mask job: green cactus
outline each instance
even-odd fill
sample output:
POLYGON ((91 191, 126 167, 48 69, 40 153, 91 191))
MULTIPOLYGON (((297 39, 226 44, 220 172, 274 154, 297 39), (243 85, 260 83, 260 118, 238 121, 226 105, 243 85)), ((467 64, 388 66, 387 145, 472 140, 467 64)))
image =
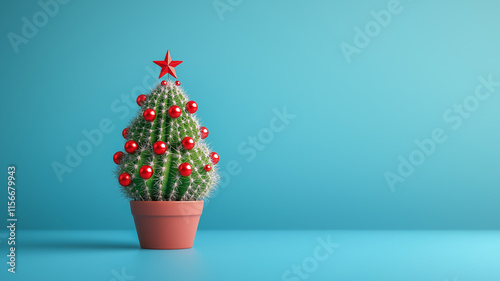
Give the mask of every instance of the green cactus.
POLYGON ((201 200, 209 195, 218 182, 219 177, 215 165, 218 161, 218 155, 210 150, 204 139, 208 134, 208 130, 201 126, 194 113, 197 109, 197 103, 189 101, 179 82, 163 81, 148 94, 139 96, 137 102, 141 107, 136 117, 131 121, 130 126, 123 131, 123 137, 128 140, 125 145, 126 152, 115 152, 114 161, 120 166, 115 170, 126 196, 132 200, 153 201, 190 201, 201 200))

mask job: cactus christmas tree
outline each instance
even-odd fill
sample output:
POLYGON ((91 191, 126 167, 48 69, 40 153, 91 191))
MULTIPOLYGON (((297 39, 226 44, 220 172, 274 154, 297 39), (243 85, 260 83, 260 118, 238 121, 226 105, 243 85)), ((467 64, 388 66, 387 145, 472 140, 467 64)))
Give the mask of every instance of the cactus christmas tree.
MULTIPOLYGON (((116 152, 113 158, 118 167, 116 173, 125 194, 132 200, 151 201, 193 201, 200 200, 209 195, 219 179, 215 165, 219 159, 218 154, 210 150, 205 140, 208 135, 208 128, 201 126, 195 114, 198 108, 197 103, 189 99, 178 81, 161 81, 150 93, 137 96, 137 103, 140 108, 137 115, 131 122, 129 126, 123 130, 122 134, 126 141, 124 147, 125 152, 116 152)), ((168 73, 177 79, 174 68, 182 62, 172 61, 168 50, 164 61, 154 61, 163 68, 159 78, 168 73)))

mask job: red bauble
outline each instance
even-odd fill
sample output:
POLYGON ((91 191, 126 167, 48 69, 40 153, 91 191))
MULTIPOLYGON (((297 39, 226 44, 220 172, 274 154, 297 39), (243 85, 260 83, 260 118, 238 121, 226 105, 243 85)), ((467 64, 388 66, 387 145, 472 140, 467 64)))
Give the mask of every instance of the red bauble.
POLYGON ((136 101, 139 106, 142 106, 143 103, 146 99, 147 98, 146 95, 142 94, 138 96, 136 100, 136 101))
POLYGON ((180 81, 176 81, 175 84, 176 86, 180 86, 181 84, 181 82, 180 81))
POLYGON ((165 142, 161 141, 158 141, 153 145, 153 149, 155 153, 160 155, 165 153, 167 150, 167 146, 165 142))
POLYGON ((210 155, 211 160, 213 164, 217 164, 219 161, 219 155, 215 152, 211 152, 210 155))
POLYGON ((208 137, 209 133, 208 129, 207 128, 202 126, 199 130, 200 130, 200 135, 201 139, 204 139, 208 137))
POLYGON ((153 170, 151 166, 145 165, 139 169, 139 175, 144 179, 150 179, 153 174, 153 170))
POLYGON ((126 152, 129 153, 134 153, 136 152, 138 148, 138 144, 133 140, 130 140, 126 142, 124 146, 126 152))
POLYGON ((155 110, 151 109, 146 109, 143 114, 143 116, 145 120, 150 122, 154 121, 156 117, 156 113, 155 110))
POLYGON ((209 172, 211 170, 211 166, 208 164, 204 166, 205 171, 209 172))
POLYGON ((167 85, 167 81, 163 80, 162 82, 161 80, 161 85, 166 86, 167 85))
POLYGON ((190 164, 188 163, 182 163, 179 167, 178 169, 180 174, 185 177, 189 176, 192 172, 192 168, 190 164))
POLYGON ((123 186, 126 186, 130 185, 131 181, 131 176, 127 173, 121 173, 118 178, 119 184, 123 186))
POLYGON ((182 145, 185 149, 190 150, 195 147, 195 141, 190 137, 185 137, 182 141, 182 145))
POLYGON ((128 138, 129 128, 125 128, 124 130, 123 128, 122 135, 126 140, 128 138))
POLYGON ((168 113, 170 117, 174 118, 178 118, 181 114, 181 108, 179 106, 175 105, 171 106, 168 110, 168 113))
POLYGON ((113 162, 114 160, 115 164, 120 164, 123 156, 124 156, 124 153, 120 151, 118 152, 116 152, 113 157, 113 162))
POLYGON ((198 106, 196 102, 194 101, 188 101, 186 105, 186 109, 188 112, 192 114, 196 112, 198 108, 198 106))

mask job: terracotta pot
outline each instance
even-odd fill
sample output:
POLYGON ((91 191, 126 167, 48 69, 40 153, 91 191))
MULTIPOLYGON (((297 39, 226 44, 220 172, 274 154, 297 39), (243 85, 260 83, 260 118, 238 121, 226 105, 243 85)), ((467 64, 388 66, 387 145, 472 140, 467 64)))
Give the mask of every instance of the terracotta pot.
POLYGON ((130 204, 141 248, 148 249, 177 249, 192 248, 199 221, 203 208, 203 201, 131 201, 130 204))

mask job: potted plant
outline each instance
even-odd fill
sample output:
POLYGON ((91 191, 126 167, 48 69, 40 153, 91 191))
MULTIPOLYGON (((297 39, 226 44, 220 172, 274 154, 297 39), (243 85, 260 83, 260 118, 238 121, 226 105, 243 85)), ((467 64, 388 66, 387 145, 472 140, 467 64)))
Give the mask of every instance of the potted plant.
MULTIPOLYGON (((126 140, 124 147, 125 152, 120 151, 115 153, 113 159, 117 166, 116 175, 124 193, 129 199, 141 248, 154 249, 179 249, 192 247, 203 206, 203 198, 207 197, 216 185, 219 177, 215 165, 219 160, 218 154, 210 150, 205 140, 208 135, 208 129, 200 124, 195 114, 198 108, 197 103, 188 99, 178 80, 174 82, 168 79, 163 81, 147 94, 142 94, 137 97, 137 103, 140 108, 137 115, 123 131, 122 135, 126 140)), ((162 67, 160 78, 168 73, 176 79, 175 68, 183 61, 172 61, 168 50, 164 61, 154 61, 162 67)))

